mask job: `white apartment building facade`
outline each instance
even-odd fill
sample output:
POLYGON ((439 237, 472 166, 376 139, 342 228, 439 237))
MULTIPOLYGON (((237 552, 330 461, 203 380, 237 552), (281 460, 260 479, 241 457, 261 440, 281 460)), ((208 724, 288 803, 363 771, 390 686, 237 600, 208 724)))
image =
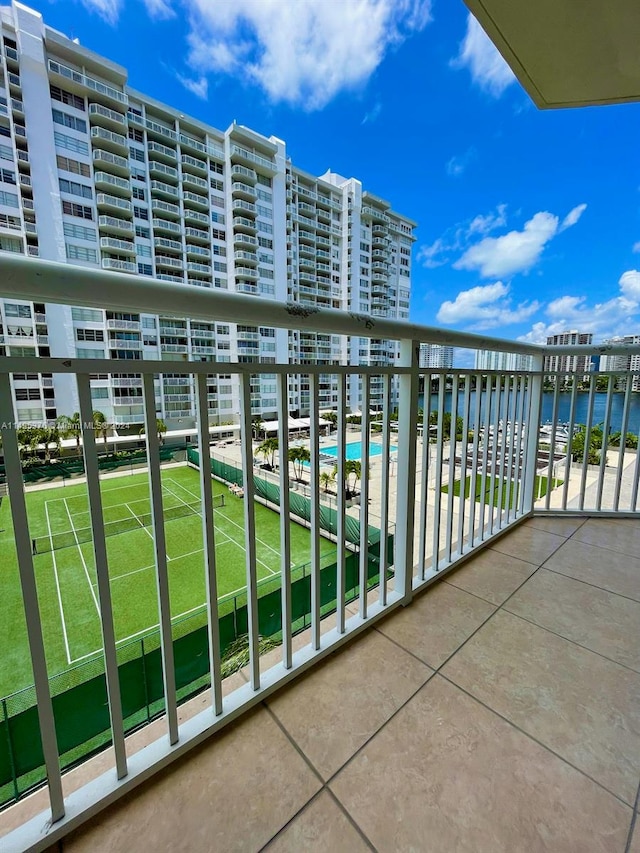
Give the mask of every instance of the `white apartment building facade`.
MULTIPOLYGON (((600 355, 600 371, 619 371, 624 372, 629 371, 631 374, 631 391, 640 391, 640 355, 605 355, 600 355)), ((603 340, 603 344, 640 344, 640 335, 627 335, 619 337, 603 340)), ((623 379, 623 388, 626 386, 623 379)))
MULTIPOLYGON (((364 190, 360 181, 328 172, 318 179, 292 165, 283 140, 263 136, 234 122, 224 133, 127 87, 127 71, 46 26, 38 13, 16 3, 0 9, 2 36, 0 84, 0 249, 85 267, 146 275, 192 287, 213 287, 311 307, 324 306, 397 319, 408 319, 414 222, 392 211, 389 203, 364 190)), ((394 364, 398 352, 395 343, 278 330, 236 323, 196 322, 147 314, 131 314, 0 300, 0 354, 110 358, 123 362, 120 372, 93 377, 94 404, 118 430, 138 429, 142 421, 142 386, 134 364, 141 359, 311 363, 394 364)), ((34 374, 15 377, 13 390, 20 422, 49 422, 78 410, 75 386, 66 376, 34 374)), ((162 374, 156 384, 156 410, 170 428, 189 428, 195 421, 195 397, 191 382, 179 374, 162 374)), ((215 374, 208 389, 212 424, 234 421, 239 411, 239 389, 231 375, 215 374)), ((275 375, 252 379, 252 409, 265 420, 276 411, 275 375)), ((304 416, 309 410, 309 387, 302 376, 292 380, 289 391, 290 412, 304 416)), ((330 410, 338 400, 334 380, 320 376, 320 407, 330 410)), ((362 392, 357 381, 348 387, 348 407, 359 410, 362 392)), ((372 380, 371 406, 382 407, 382 387, 372 380)))
POLYGON ((421 343, 419 354, 419 367, 427 369, 453 369, 454 347, 445 345, 421 343))
MULTIPOLYGON (((550 355, 544 358, 544 372, 563 374, 566 381, 575 378, 579 380, 587 380, 589 372, 593 369, 591 356, 575 354, 568 355, 560 354, 550 355)), ((590 345, 593 341, 593 333, 581 332, 574 330, 568 330, 561 333, 547 337, 547 345, 562 346, 590 345)))
POLYGON ((481 371, 487 371, 492 370, 501 371, 506 373, 528 371, 533 369, 532 357, 518 353, 512 353, 482 350, 477 350, 475 356, 475 369, 481 371))

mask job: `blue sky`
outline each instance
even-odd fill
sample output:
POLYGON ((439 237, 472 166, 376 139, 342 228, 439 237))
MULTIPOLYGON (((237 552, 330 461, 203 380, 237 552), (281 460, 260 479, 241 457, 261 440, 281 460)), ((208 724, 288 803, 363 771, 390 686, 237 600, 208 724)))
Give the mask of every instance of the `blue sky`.
POLYGON ((129 69, 129 85, 224 130, 234 119, 263 133, 284 139, 295 165, 318 175, 329 169, 361 179, 364 186, 419 223, 415 250, 411 318, 417 322, 541 342, 547 333, 573 328, 593 332, 596 340, 615 334, 640 332, 640 184, 637 129, 640 125, 640 104, 538 112, 460 0, 126 0, 50 0, 37 7, 47 23, 129 69))

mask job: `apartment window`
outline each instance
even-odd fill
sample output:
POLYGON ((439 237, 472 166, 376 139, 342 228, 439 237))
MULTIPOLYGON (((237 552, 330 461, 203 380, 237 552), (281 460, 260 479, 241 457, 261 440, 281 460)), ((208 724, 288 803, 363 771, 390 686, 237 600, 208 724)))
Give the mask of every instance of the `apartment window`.
POLYGON ((274 271, 263 267, 259 267, 258 270, 260 277, 270 279, 274 279, 274 271))
POLYGON ((138 273, 144 275, 152 276, 153 274, 152 265, 150 264, 138 263, 138 273))
POLYGON ((0 191, 0 204, 3 205, 15 208, 19 208, 18 200, 18 196, 12 193, 0 191))
POLYGON ((129 127, 128 130, 128 138, 137 142, 144 143, 144 133, 140 130, 135 128, 129 127))
POLYGON ((399 273, 401 276, 410 277, 410 272, 408 269, 402 268, 400 270, 399 268, 399 273))
POLYGON ((139 219, 148 220, 149 218, 148 210, 146 208, 142 208, 138 206, 134 206, 134 217, 139 219))
POLYGON ((71 137, 58 131, 54 131, 54 141, 56 146, 68 150, 78 153, 87 154, 89 153, 89 147, 87 142, 71 137))
POLYGON ((145 195, 145 190, 139 187, 134 186, 132 189, 133 198, 140 200, 145 201, 146 193, 145 195))
POLYGON ((16 230, 20 229, 21 225, 20 218, 16 216, 7 215, 7 214, 0 213, 0 226, 7 228, 11 228, 16 230))
POLYGON ((8 146, 0 145, 0 159, 7 160, 13 162, 14 156, 13 149, 8 146))
POLYGON ((145 162, 145 155, 143 150, 131 146, 129 147, 130 159, 140 162, 145 162))
POLYGON ((77 357, 81 359, 99 359, 104 358, 104 349, 86 348, 82 348, 76 347, 76 353, 77 357))
POLYGON ((212 251, 213 255, 223 257, 225 257, 227 253, 226 251, 226 247, 217 245, 212 245, 212 251))
POLYGON ((66 243, 66 254, 68 259, 73 260, 78 260, 96 263, 97 261, 97 254, 96 250, 85 247, 66 243))
POLYGON ((138 237, 148 239, 150 238, 150 229, 136 224, 135 229, 135 235, 138 237))
POLYGON ((0 236, 0 250, 15 253, 22 253, 23 251, 22 239, 0 236))
POLYGON ((104 334, 103 330, 95 329, 88 329, 76 328, 76 339, 79 341, 100 342, 104 342, 104 334))
POLYGON ((11 136, 10 128, 6 126, 0 125, 0 136, 9 137, 11 136))
POLYGON ((370 251, 370 247, 368 243, 364 242, 360 242, 360 250, 366 252, 370 251))
POLYGON ((92 399, 108 399, 109 395, 109 389, 106 387, 99 387, 95 388, 91 388, 91 395, 92 399))
POLYGON ((224 199, 220 197, 215 196, 211 196, 211 202, 212 206, 222 208, 224 208, 225 204, 224 199))
POLYGON ((6 169, 0 169, 0 181, 6 183, 16 185, 16 180, 15 173, 10 170, 6 169))
POLYGON ((29 400, 40 400, 41 396, 40 389, 15 389, 15 399, 20 401, 29 400))
POLYGON ((273 228, 271 224, 262 222, 258 222, 257 225, 258 230, 264 233, 273 234, 273 228))
POLYGON ((265 218, 272 219, 272 211, 271 209, 257 203, 256 209, 258 216, 261 216, 265 218))
MULTIPOLYGON (((23 408, 17 410, 17 417, 19 422, 24 423, 36 422, 37 423, 42 421, 42 410, 39 406, 38 408, 23 408)), ((16 354, 16 348, 12 347, 12 354, 16 354)), ((33 354, 32 350, 31 354, 33 354)))
POLYGON ((138 182, 146 183, 146 174, 142 171, 132 166, 131 171, 131 180, 140 181, 138 182))
POLYGON ((83 133, 87 133, 87 125, 86 121, 75 117, 53 108, 52 113, 53 121, 56 123, 77 131, 83 133))
POLYGON ((50 85, 50 93, 52 100, 58 101, 82 111, 86 111, 84 99, 81 97, 58 87, 50 85))
POLYGON ((264 253, 259 253, 258 256, 259 263, 273 264, 274 260, 273 255, 264 253))
POLYGON ((146 245, 136 244, 136 254, 140 257, 151 257, 151 247, 146 245))
POLYGON ((213 228, 212 231, 212 235, 213 239, 218 239, 223 241, 226 240, 226 233, 225 231, 213 228))
POLYGON ((260 174, 257 174, 257 183, 262 185, 264 186, 271 187, 272 185, 272 179, 268 177, 264 176, 260 174))
POLYGON ((156 324, 155 318, 151 317, 143 317, 141 322, 143 329, 151 329, 155 330, 156 324))
POLYGON ((97 238, 95 229, 66 222, 63 222, 63 231, 65 236, 84 240, 94 242, 96 242, 97 238))
POLYGON ((273 240, 268 238, 258 237, 258 245, 263 248, 273 249, 273 240))
POLYGON ((86 177, 90 177, 90 169, 88 164, 63 156, 57 155, 56 157, 57 167, 62 170, 70 172, 86 177))
POLYGON ((275 295, 275 286, 271 284, 261 283, 259 285, 259 292, 264 295, 268 295, 271 296, 275 295))
POLYGON ((216 261, 214 261, 213 268, 214 266, 214 271, 219 272, 227 272, 227 264, 222 262, 216 261))
POLYGON ((409 265, 409 260, 406 258, 402 257, 401 259, 400 257, 400 265, 404 267, 408 267, 409 265))
POLYGON ((211 221, 220 224, 224 224, 225 222, 225 218, 224 214, 221 214, 214 211, 214 212, 211 213, 211 221))
POLYGON ((5 315, 8 317, 31 318, 32 314, 30 305, 25 305, 14 303, 5 303, 4 307, 5 309, 5 315))
POLYGON ((211 161, 210 164, 210 170, 218 174, 223 174, 224 172, 224 168, 223 164, 218 163, 211 161))
POLYGON ((91 207, 78 204, 63 200, 62 203, 62 207, 63 213, 72 216, 89 220, 93 220, 93 211, 91 207))
POLYGON ((272 203, 272 194, 264 190, 257 189, 256 193, 258 199, 272 203))
POLYGON ((221 335, 229 335, 230 333, 230 327, 227 325, 218 325, 216 328, 217 333, 221 335))
POLYGON ((227 279, 223 279, 219 277, 214 277, 214 285, 216 288, 227 289, 228 285, 227 279))
POLYGON ((93 198, 92 190, 90 187, 76 182, 60 178, 59 183, 60 191, 89 199, 93 198))
POLYGON ((410 249, 403 246, 401 246, 400 249, 400 253, 405 255, 409 255, 411 254, 411 250, 410 249))
POLYGON ((72 307, 72 320, 86 322, 103 322, 103 315, 101 311, 96 309, 80 308, 72 307))
POLYGON ((222 180, 211 178, 210 183, 211 188, 220 191, 224 191, 224 183, 222 180))

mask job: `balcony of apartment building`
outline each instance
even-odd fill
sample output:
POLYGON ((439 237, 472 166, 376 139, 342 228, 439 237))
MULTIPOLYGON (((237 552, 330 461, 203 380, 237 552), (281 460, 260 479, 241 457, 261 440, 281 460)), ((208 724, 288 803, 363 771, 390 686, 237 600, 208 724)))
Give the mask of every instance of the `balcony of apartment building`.
MULTIPOLYGON (((185 323, 163 321, 162 362, 139 361, 117 385, 141 391, 117 400, 136 409, 114 412, 115 425, 144 428, 150 518, 140 521, 154 553, 151 591, 158 600, 158 625, 140 661, 123 648, 109 562, 114 475, 99 474, 99 439, 92 426, 91 376, 119 373, 123 362, 6 357, 0 369, 0 410, 6 482, 0 485, 11 505, 20 606, 24 611, 34 688, 0 703, 0 791, 7 808, 0 812, 0 846, 3 850, 238 849, 416 849, 630 851, 640 772, 638 631, 640 618, 638 403, 626 370, 601 374, 607 390, 563 391, 560 383, 545 383, 544 359, 560 349, 483 338, 481 346, 533 356, 531 371, 427 370, 435 392, 428 404, 420 394, 419 342, 475 348, 478 338, 381 319, 376 325, 377 341, 400 342, 401 359, 379 367, 170 361, 173 352, 187 352, 185 323), (79 395, 87 504, 75 556, 79 572, 96 572, 88 601, 100 626, 103 647, 74 671, 73 693, 48 668, 48 611, 56 602, 42 597, 29 511, 33 487, 24 487, 9 377, 38 371, 71 379, 79 395), (203 598, 197 637, 172 621, 176 555, 166 540, 167 514, 196 517, 202 550, 203 598), (232 613, 218 600, 215 556, 225 547, 212 497, 212 473, 242 512, 246 590, 232 613), (169 418, 193 418, 191 386, 198 405, 189 454, 196 491, 180 501, 162 466, 154 383, 163 374, 169 418), (256 466, 255 406, 261 378, 276 390, 278 459, 301 442, 310 455, 298 482, 287 463, 266 471, 256 466), (209 405, 220 376, 236 376, 240 386, 239 442, 210 448, 209 405), (268 504, 280 520, 267 596, 255 523, 257 508, 268 504), (292 539, 286 520, 294 510, 309 530, 309 565, 301 578, 291 569, 292 539), (355 504, 322 476, 337 467, 337 482, 354 483, 345 459, 356 446, 362 462, 355 504), (228 644, 234 618, 247 657, 228 675, 228 644), (288 416, 288 391, 297 383, 304 387, 305 421, 288 416), (358 386, 362 406, 355 416, 346 409, 346 388, 358 386), (323 417, 329 398, 336 399, 334 427, 323 417), (334 562, 327 564, 323 549, 330 540, 337 545, 334 562), (391 408, 397 382, 400 390, 397 416, 391 408)), ((2 258, 1 296, 91 306, 133 317, 153 306, 161 315, 289 329, 303 336, 369 334, 350 315, 328 309, 319 315, 216 290, 185 294, 181 286, 16 258, 2 258)), ((71 551, 55 551, 62 597, 71 551)), ((620 344, 614 352, 637 356, 640 346, 620 344)), ((240 333, 249 345, 257 332, 240 333)))

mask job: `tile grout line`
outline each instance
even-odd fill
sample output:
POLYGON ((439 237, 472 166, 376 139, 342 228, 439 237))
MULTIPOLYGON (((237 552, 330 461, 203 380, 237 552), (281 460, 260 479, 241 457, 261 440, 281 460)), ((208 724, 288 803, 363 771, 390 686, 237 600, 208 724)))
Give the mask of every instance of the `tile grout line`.
MULTIPOLYGON (((640 603, 640 600, 597 584, 574 576, 566 573, 566 570, 562 570, 545 564, 539 567, 551 572, 576 581, 583 584, 610 594, 618 596, 632 602, 640 603)), ((597 546, 588 546, 592 548, 597 546)), ((619 553, 617 552, 609 552, 612 553, 619 553)))
POLYGON ((625 847, 625 853, 630 853, 631 845, 633 838, 635 826, 638 823, 637 818, 637 812, 640 805, 640 784, 639 784, 633 809, 626 846, 625 847))
POLYGON ((471 699, 506 723, 517 732, 533 742, 597 786, 620 802, 622 804, 633 811, 633 805, 592 777, 585 771, 572 763, 549 746, 530 733, 523 729, 516 723, 498 711, 488 705, 482 700, 475 696, 465 688, 458 684, 445 674, 441 672, 435 674, 448 682, 450 685, 459 690, 471 699))
POLYGON ((332 790, 326 785, 324 788, 335 803, 345 816, 350 823, 358 833, 366 845, 375 853, 376 849, 372 843, 344 805, 332 790))

